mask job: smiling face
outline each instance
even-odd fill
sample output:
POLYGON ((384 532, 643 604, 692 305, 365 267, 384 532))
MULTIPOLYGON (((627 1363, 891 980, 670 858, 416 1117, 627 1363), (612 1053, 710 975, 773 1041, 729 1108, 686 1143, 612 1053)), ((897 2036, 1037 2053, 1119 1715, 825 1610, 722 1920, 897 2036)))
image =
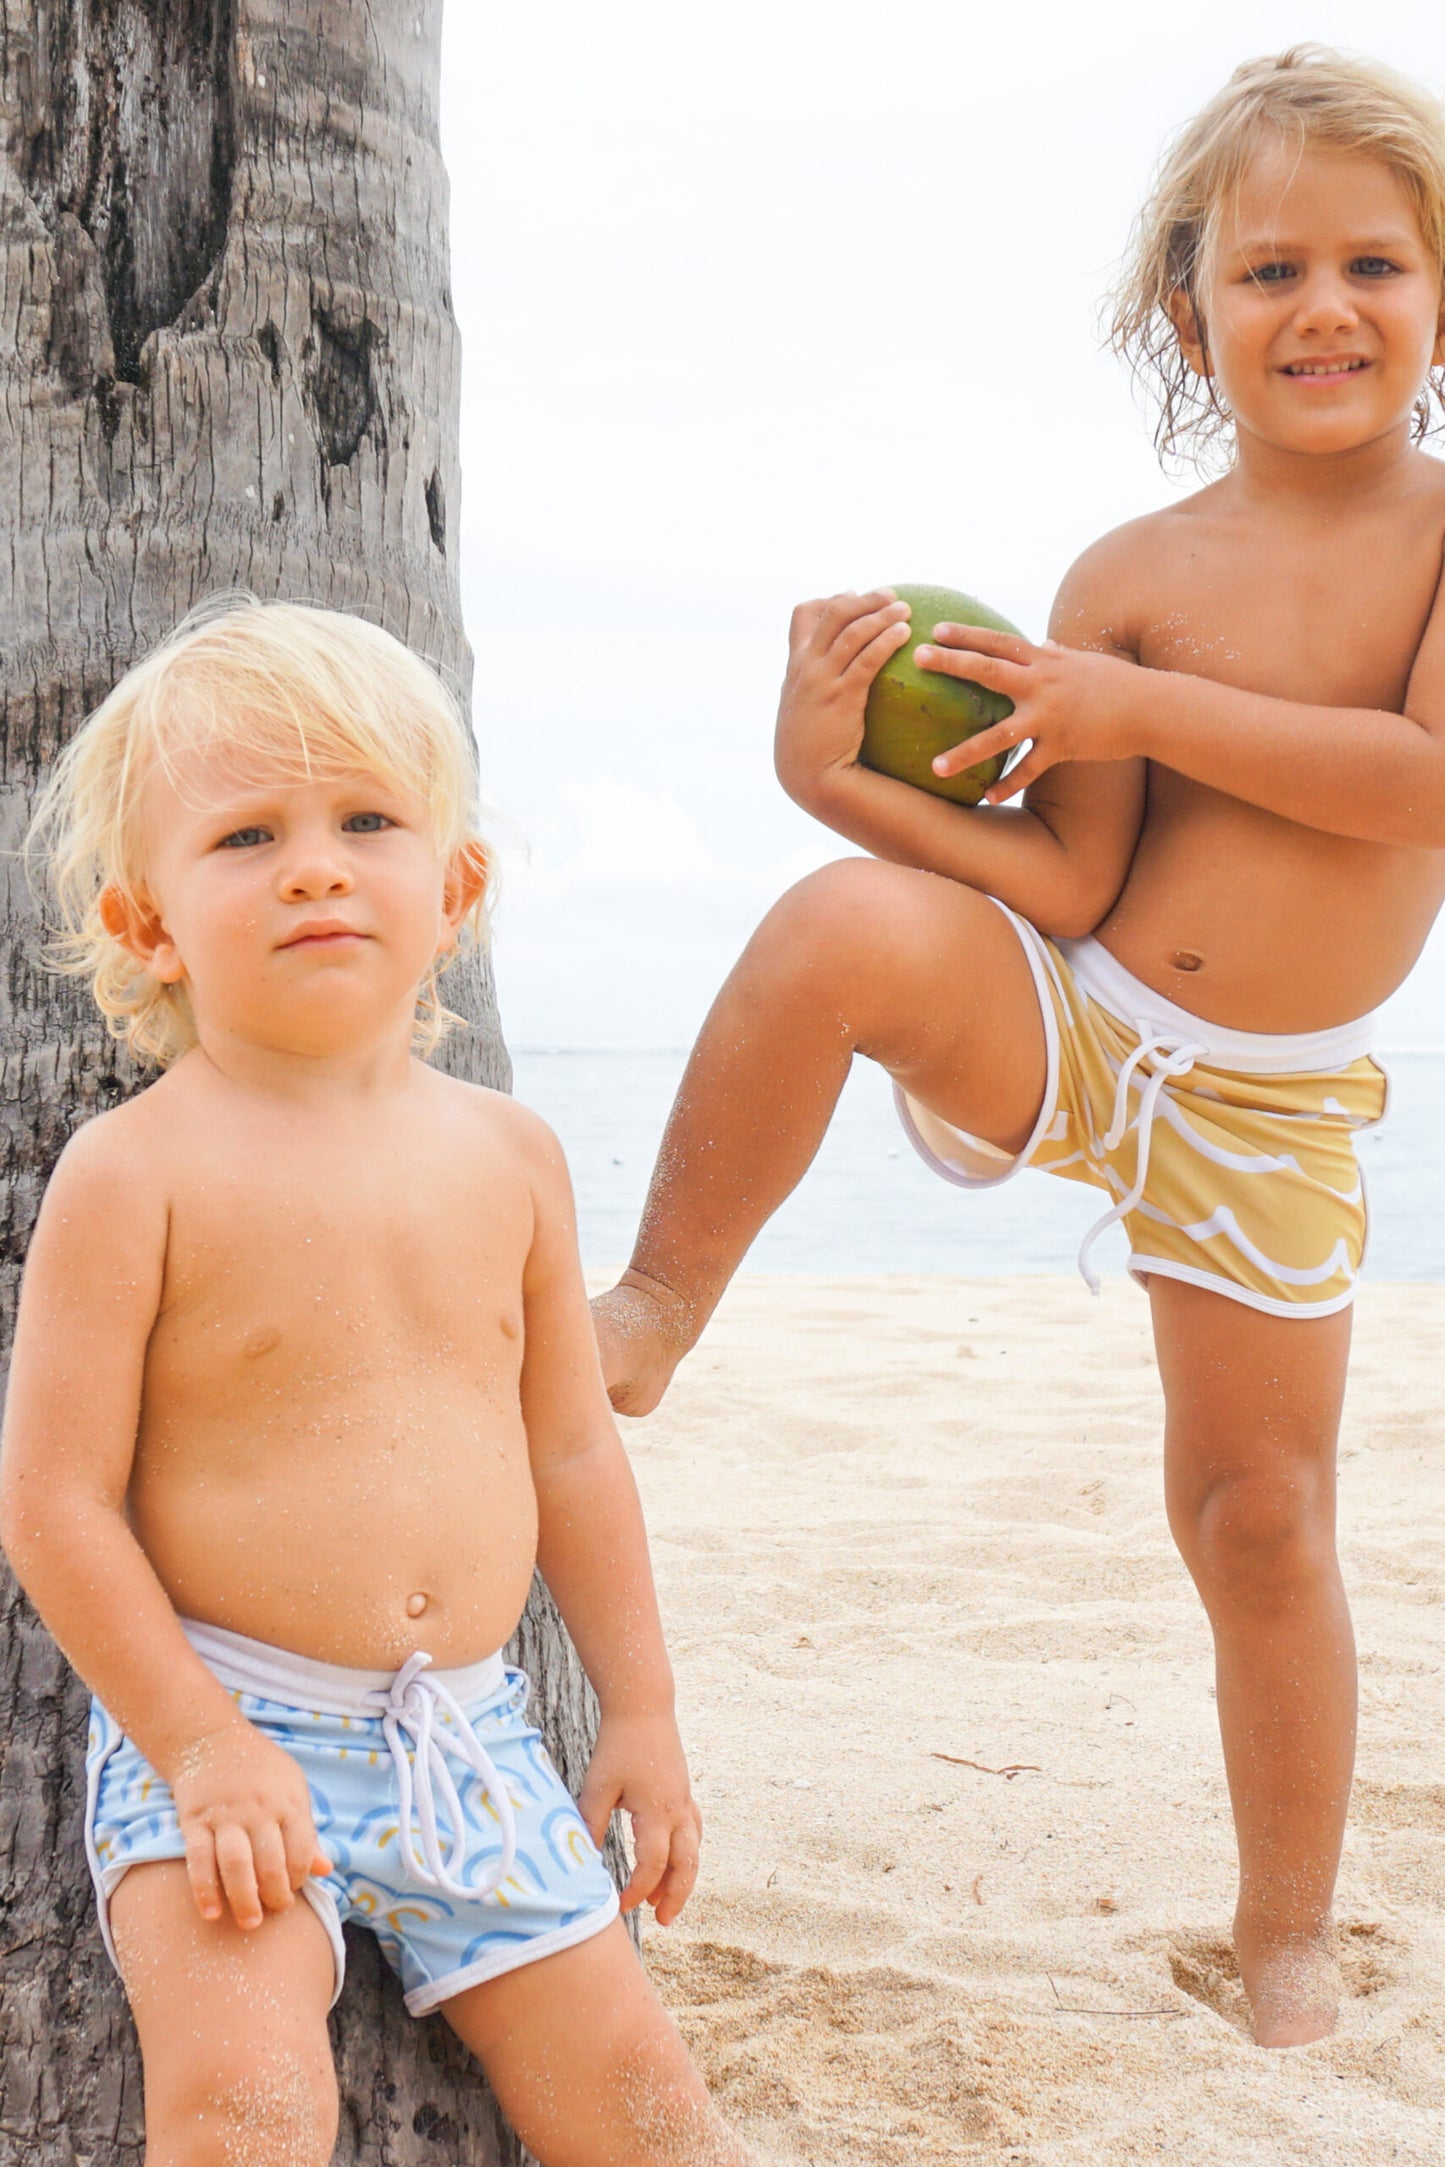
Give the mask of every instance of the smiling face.
POLYGON ((1390 165, 1359 153, 1319 147, 1299 151, 1276 139, 1261 146, 1217 221, 1198 294, 1205 339, 1184 296, 1175 297, 1174 317, 1186 358, 1197 373, 1209 375, 1233 414, 1242 448, 1251 436, 1284 451, 1320 454, 1347 452, 1397 433, 1407 440, 1416 399, 1432 362, 1441 359, 1441 278, 1406 190, 1390 165))
POLYGON ((268 1051, 315 1055, 359 1047, 394 1028, 407 1045, 419 986, 477 898, 483 875, 463 859, 446 867, 433 840, 424 805, 394 785, 360 773, 341 773, 305 780, 257 778, 217 760, 192 759, 170 776, 158 765, 147 779, 142 800, 146 869, 144 891, 135 901, 111 889, 101 903, 107 925, 158 982, 185 988, 201 1043, 222 1037, 268 1051))

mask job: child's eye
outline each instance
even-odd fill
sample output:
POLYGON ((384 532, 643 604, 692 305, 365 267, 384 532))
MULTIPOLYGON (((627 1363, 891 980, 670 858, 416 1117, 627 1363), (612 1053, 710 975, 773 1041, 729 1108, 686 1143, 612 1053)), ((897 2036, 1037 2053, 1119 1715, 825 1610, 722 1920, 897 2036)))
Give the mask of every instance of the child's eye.
POLYGON ((376 833, 395 824, 389 817, 378 812, 363 812, 348 817, 343 823, 344 831, 360 833, 376 833))
POLYGON ((260 826, 250 826, 237 829, 221 839, 219 847, 223 849, 246 849, 271 839, 269 831, 260 826))
POLYGON ((1370 278, 1376 278, 1393 273, 1398 267, 1388 259, 1378 256, 1364 256, 1354 260, 1350 267, 1352 272, 1370 278))
POLYGON ((1261 285, 1270 285, 1282 283, 1294 275, 1294 266, 1285 262, 1271 262, 1254 267, 1248 275, 1254 283, 1261 285))

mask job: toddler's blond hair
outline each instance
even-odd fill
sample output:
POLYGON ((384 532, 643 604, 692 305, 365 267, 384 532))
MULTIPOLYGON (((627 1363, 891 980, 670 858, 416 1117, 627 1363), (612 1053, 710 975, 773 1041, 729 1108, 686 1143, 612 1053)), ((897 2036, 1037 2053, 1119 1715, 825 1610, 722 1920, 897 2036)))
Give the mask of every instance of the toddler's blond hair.
MULTIPOLYGON (((1221 215, 1253 155, 1272 138, 1299 152, 1317 145, 1374 157, 1394 170, 1413 205, 1425 243, 1445 279, 1445 110, 1425 89, 1381 64, 1313 43, 1244 63, 1209 104, 1181 130, 1164 155, 1153 191, 1139 217, 1112 304, 1111 343, 1130 363, 1161 409, 1155 439, 1160 454, 1205 463, 1211 448, 1230 437, 1232 418, 1217 397, 1212 379, 1195 376, 1184 359, 1169 304, 1183 294, 1208 340, 1198 301, 1201 275, 1221 215)), ((1421 438, 1440 424, 1445 372, 1434 369, 1416 405, 1415 434, 1421 438)))
MULTIPOLYGON (((462 929, 464 939, 484 939, 495 859, 482 830, 472 742, 456 703, 434 671, 390 634, 362 618, 318 607, 233 594, 209 600, 122 677, 62 754, 42 794, 26 843, 32 865, 43 865, 55 907, 48 961, 65 973, 86 979, 111 1031, 138 1058, 165 1066, 196 1043, 195 1027, 185 987, 156 982, 104 925, 101 899, 109 889, 139 903, 146 885, 140 800, 147 774, 193 756, 223 756, 245 773, 301 780, 352 770, 370 774, 423 801, 442 862, 464 857, 488 875, 487 888, 462 929)), ((429 1051, 454 1021, 437 993, 438 964, 419 993, 415 1044, 429 1051)))

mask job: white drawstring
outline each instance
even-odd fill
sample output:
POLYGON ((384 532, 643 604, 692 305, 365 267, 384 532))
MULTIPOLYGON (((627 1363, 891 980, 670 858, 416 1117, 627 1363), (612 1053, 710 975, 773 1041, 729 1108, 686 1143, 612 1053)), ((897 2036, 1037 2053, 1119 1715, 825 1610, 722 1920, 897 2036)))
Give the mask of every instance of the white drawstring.
POLYGON ((399 1670, 388 1688, 376 1688, 365 1697, 381 1709, 383 1733, 396 1769, 399 1791, 399 1837, 413 1879, 454 1897, 470 1899, 491 1894, 513 1870, 516 1854, 516 1829, 513 1807, 491 1758, 481 1746, 453 1695, 440 1680, 423 1675, 432 1658, 420 1650, 399 1670), (467 1851, 466 1827, 458 1791, 446 1761, 447 1754, 467 1764, 482 1779, 503 1833, 501 1857, 471 1886, 458 1879, 467 1851), (434 1785, 438 1788, 451 1832, 451 1858, 442 1858, 434 1785), (437 1709, 452 1718, 456 1732, 436 1723, 437 1709), (408 1751, 405 1732, 415 1741, 415 1781, 408 1751), (413 1806, 422 1850, 418 1858, 413 1833, 413 1806))
POLYGON ((1079 1250, 1078 1266, 1092 1294, 1099 1295, 1101 1282, 1088 1265, 1088 1256, 1098 1237, 1135 1208, 1142 1198, 1147 1177, 1153 1123, 1160 1094, 1169 1079, 1184 1076, 1209 1049, 1203 1044, 1163 1032, 1151 1032, 1147 1023, 1134 1024, 1141 1040, 1120 1068, 1111 1123, 1102 1143, 1105 1152, 1116 1149, 1130 1126, 1128 1089, 1136 1071, 1146 1059, 1152 1064, 1141 1089, 1137 1121, 1136 1176, 1130 1191, 1089 1229, 1079 1250))

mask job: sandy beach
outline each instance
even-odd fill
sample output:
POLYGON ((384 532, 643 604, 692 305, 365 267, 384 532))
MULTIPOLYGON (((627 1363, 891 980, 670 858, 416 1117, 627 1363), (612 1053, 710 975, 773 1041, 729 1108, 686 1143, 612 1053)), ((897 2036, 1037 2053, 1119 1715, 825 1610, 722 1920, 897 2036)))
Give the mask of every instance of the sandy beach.
POLYGON ((1143 1296, 1118 1280, 1094 1303, 1075 1280, 755 1279, 741 1280, 657 1415, 623 1427, 643 1493, 706 1837, 701 1888, 676 1928, 648 1933, 648 1960, 722 2103, 768 2160, 821 2166, 985 2159, 1070 2167, 1129 2161, 1440 2167, 1445 2145, 1445 1641, 1441 1376, 1445 1287, 1373 1286, 1361 1298, 1342 1454, 1342 1547, 1362 1654, 1359 1772, 1338 1902, 1348 2002, 1333 2041, 1273 2056, 1251 2046, 1228 1945, 1234 1854, 1214 1713, 1207 1625, 1168 1535, 1160 1497, 1160 1403, 1143 1296))

